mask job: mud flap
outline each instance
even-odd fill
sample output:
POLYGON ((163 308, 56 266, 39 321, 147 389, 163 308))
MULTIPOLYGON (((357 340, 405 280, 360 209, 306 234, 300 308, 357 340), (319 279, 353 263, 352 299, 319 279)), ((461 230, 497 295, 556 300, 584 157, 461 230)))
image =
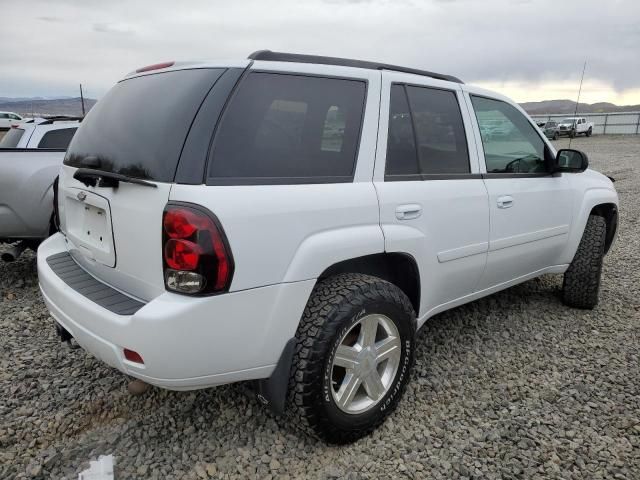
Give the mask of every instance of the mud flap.
POLYGON ((283 350, 274 370, 269 378, 258 380, 256 388, 256 396, 261 403, 267 406, 275 413, 279 415, 283 414, 285 407, 291 366, 296 340, 295 338, 291 338, 286 344, 283 350))

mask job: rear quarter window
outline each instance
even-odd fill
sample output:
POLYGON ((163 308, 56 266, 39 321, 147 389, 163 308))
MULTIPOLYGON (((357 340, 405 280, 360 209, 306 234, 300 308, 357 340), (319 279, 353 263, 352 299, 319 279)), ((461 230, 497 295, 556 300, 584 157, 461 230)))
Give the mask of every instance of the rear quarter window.
POLYGON ((16 148, 22 137, 24 133, 24 129, 17 128, 13 128, 6 132, 5 136, 0 141, 0 148, 16 148))
POLYGON ((331 183, 352 181, 360 135, 366 92, 366 81, 276 73, 252 72, 242 81, 223 116, 215 138, 209 164, 207 184, 246 184, 331 183))
POLYGON ((67 128, 50 131, 44 134, 37 147, 37 148, 48 149, 59 149, 66 150, 75 133, 76 133, 77 127, 67 128))

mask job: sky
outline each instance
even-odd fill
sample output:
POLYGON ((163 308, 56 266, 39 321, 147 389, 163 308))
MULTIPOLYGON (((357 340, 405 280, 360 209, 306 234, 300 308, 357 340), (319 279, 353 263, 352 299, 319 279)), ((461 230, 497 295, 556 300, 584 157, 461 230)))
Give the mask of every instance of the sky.
POLYGON ((590 103, 606 101, 618 104, 640 104, 640 0, 245 0, 32 0, 26 1, 0 0, 0 97, 78 95, 78 83, 82 83, 87 97, 99 98, 125 74, 141 66, 171 60, 240 59, 259 49, 355 58, 409 66, 455 75, 469 83, 496 90, 520 102, 553 99, 575 99, 584 61, 588 62, 580 101, 590 103))

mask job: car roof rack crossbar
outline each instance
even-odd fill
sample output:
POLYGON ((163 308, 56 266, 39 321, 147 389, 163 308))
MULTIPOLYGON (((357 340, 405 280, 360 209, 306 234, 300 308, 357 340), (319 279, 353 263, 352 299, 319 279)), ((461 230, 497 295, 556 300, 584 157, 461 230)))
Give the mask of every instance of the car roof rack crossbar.
POLYGON ((374 62, 342 58, 280 52, 275 52, 268 50, 260 50, 254 52, 248 56, 248 59, 253 60, 307 63, 353 67, 378 70, 387 70, 426 76, 436 79, 459 83, 464 83, 459 78, 449 75, 432 72, 418 69, 374 62))
POLYGON ((78 116, 70 116, 60 115, 58 116, 46 117, 44 121, 39 123, 39 125, 47 125, 52 124, 57 121, 76 121, 80 122, 82 121, 84 117, 78 116))

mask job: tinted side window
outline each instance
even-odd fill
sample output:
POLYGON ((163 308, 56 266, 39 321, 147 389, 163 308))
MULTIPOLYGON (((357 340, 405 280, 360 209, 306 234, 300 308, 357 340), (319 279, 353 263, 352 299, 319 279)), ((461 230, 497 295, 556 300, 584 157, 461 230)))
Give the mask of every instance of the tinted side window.
POLYGON ((455 92, 424 87, 407 86, 394 84, 391 89, 388 143, 387 148, 386 175, 415 175, 462 174, 470 172, 468 148, 462 117, 455 92))
POLYGON ((483 133, 482 137, 487 173, 543 173, 547 171, 545 159, 545 143, 535 129, 522 113, 512 106, 505 102, 478 96, 471 96, 472 102, 480 129, 483 133))
POLYGON ((460 110, 455 93, 451 91, 420 87, 407 86, 407 92, 410 104, 416 135, 421 170, 421 174, 437 174, 470 173, 469 157, 466 137, 460 110))
POLYGON ((389 127, 387 145, 386 168, 386 175, 414 175, 420 173, 416 147, 415 142, 415 134, 411 118, 411 114, 405 90, 403 85, 391 85, 390 98, 389 127))
POLYGON ((252 72, 243 80, 225 112, 217 132, 209 165, 209 183, 308 183, 352 181, 365 101, 366 83, 361 81, 283 74, 252 72))
POLYGON ((69 128, 54 130, 45 133, 39 143, 37 148, 63 149, 66 150, 76 131, 77 127, 69 128))

